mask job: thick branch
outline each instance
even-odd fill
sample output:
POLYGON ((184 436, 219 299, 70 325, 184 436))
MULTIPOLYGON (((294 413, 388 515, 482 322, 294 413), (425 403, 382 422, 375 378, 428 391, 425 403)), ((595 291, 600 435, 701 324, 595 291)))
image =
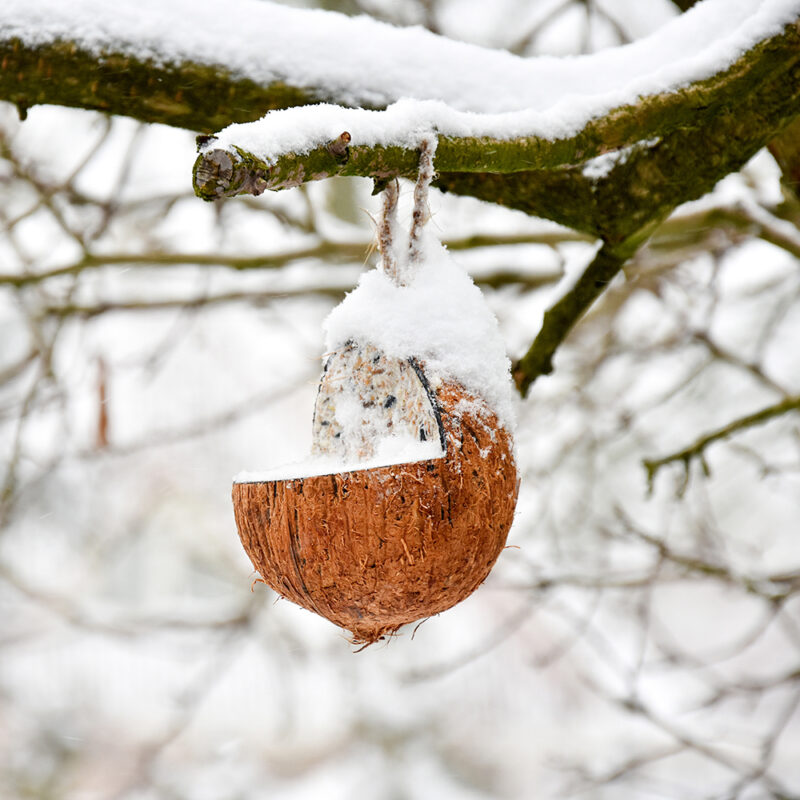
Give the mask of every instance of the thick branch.
MULTIPOLYGON (((727 71, 675 91, 654 95, 589 121, 575 135, 553 140, 535 135, 508 140, 440 134, 437 155, 438 187, 541 215, 608 241, 619 242, 667 213, 679 203, 704 195, 720 178, 739 168, 800 112, 800 23, 795 23, 741 56, 727 71), (586 160, 617 148, 628 148, 609 158, 605 173, 586 160)), ((234 143, 222 149, 204 137, 195 169, 195 191, 205 199, 286 188, 336 175, 359 175, 382 179, 416 174, 417 156, 415 147, 386 146, 364 141, 358 128, 360 112, 343 110, 341 133, 347 133, 354 143, 342 149, 336 135, 305 152, 284 152, 269 160, 235 145, 236 132, 229 135, 234 143)), ((269 118, 261 122, 265 139, 270 135, 269 118)))
POLYGON ((101 56, 73 42, 58 41, 42 45, 31 46, 16 38, 4 39, 0 36, 0 97, 16 104, 23 119, 31 106, 47 103, 101 111, 132 117, 145 122, 159 123, 196 130, 215 130, 233 122, 245 122, 257 119, 267 111, 318 102, 323 99, 312 91, 277 81, 263 84, 235 75, 223 66, 185 61, 169 63, 108 51, 101 56))
MULTIPOLYGON (((586 119, 605 117, 615 104, 609 97, 629 83, 629 97, 653 95, 666 80, 677 87, 710 75, 698 73, 697 53, 712 46, 726 64, 743 48, 757 43, 746 31, 776 32, 774 23, 790 22, 791 8, 760 11, 756 2, 726 11, 727 0, 710 0, 690 19, 677 21, 665 49, 672 59, 637 59, 632 71, 620 71, 615 57, 600 53, 582 60, 580 71, 567 61, 527 59, 458 42, 415 29, 401 29, 363 18, 353 19, 340 14, 289 8, 276 3, 227 0, 224 9, 213 3, 196 3, 188 15, 183 0, 162 0, 158 8, 145 13, 136 0, 70 0, 6 0, 0 8, 0 96, 25 108, 36 103, 53 103, 100 109, 149 121, 208 130, 259 116, 269 109, 321 102, 356 108, 384 108, 403 97, 439 100, 453 108, 480 113, 536 109, 539 116, 566 96, 575 98, 569 110, 559 109, 554 122, 573 115, 576 107, 587 110, 586 119), (722 10, 731 25, 711 26, 722 10)), ((639 128, 643 121, 635 117, 616 121, 623 127, 639 128)), ((624 143, 607 139, 608 148, 624 143)), ((636 140, 620 131, 626 141, 636 140)))
POLYGON ((800 112, 800 35, 796 26, 792 31, 792 58, 765 74, 754 84, 739 83, 742 94, 734 101, 720 106, 715 115, 698 126, 677 126, 663 131, 660 140, 645 147, 635 149, 605 175, 593 180, 587 177, 585 168, 568 166, 552 170, 541 170, 503 175, 489 173, 471 174, 441 174, 437 185, 446 190, 477 197, 545 217, 612 242, 622 240, 656 219, 662 218, 682 203, 702 196, 726 175, 739 169, 778 132, 800 112))
MULTIPOLYGON (((640 142, 652 142, 676 130, 701 132, 731 113, 768 141, 762 133, 776 131, 797 112, 797 104, 784 108, 778 122, 771 111, 763 120, 752 109, 742 107, 766 83, 796 86, 797 23, 772 36, 736 60, 727 71, 690 80, 694 54, 684 48, 669 71, 687 77, 675 79, 677 90, 657 93, 658 81, 644 81, 640 100, 613 108, 602 95, 588 95, 577 71, 560 63, 536 61, 458 43, 429 34, 263 3, 255 9, 249 4, 248 35, 228 36, 240 30, 236 19, 237 0, 230 0, 229 15, 198 8, 191 19, 178 19, 174 29, 166 24, 156 40, 147 29, 129 29, 116 11, 98 0, 48 6, 48 15, 28 14, 22 2, 0 11, 0 95, 24 109, 36 103, 59 103, 120 113, 148 121, 206 130, 253 118, 268 110, 326 101, 360 108, 383 108, 400 97, 441 98, 455 108, 473 111, 537 109, 531 120, 541 120, 541 134, 512 140, 493 134, 494 123, 487 125, 484 136, 448 136, 441 128, 438 160, 441 187, 524 208, 602 236, 606 213, 596 201, 591 207, 597 183, 569 165, 640 142), (574 98, 584 122, 571 123, 575 133, 554 137, 556 128, 563 127, 563 112, 549 114, 552 96, 541 105, 541 89, 531 89, 551 80, 574 98), (579 199, 578 208, 570 212, 571 202, 550 200, 531 186, 542 181, 541 170, 566 172, 552 177, 559 194, 579 199), (89 40, 72 40, 75 14, 89 10, 97 23, 89 40), (502 76, 514 88, 516 106, 498 102, 496 81, 502 76), (415 52, 415 59, 404 65, 402 81, 383 76, 395 72, 397 52, 415 52), (452 67, 442 80, 432 65, 441 64, 443 53, 452 67), (213 27, 217 48, 204 47, 204 36, 213 27), (24 32, 31 19, 47 19, 30 35, 24 32), (497 184, 482 175, 500 173, 508 177, 497 184), (300 54, 315 52, 312 64, 300 54), (686 61, 688 71, 671 69, 686 61), (335 43, 348 42, 354 46, 342 49, 335 43)), ((329 151, 320 141, 321 152, 286 154, 273 166, 254 153, 239 163, 240 151, 230 150, 235 169, 226 177, 225 164, 215 163, 210 151, 208 168, 199 170, 198 192, 209 198, 240 191, 261 191, 337 174, 378 177, 413 174, 417 155, 403 148, 363 148, 355 142, 347 155, 329 151)), ((624 194, 633 188, 625 180, 606 181, 610 192, 624 194)), ((587 74, 597 59, 603 73, 602 53, 581 62, 587 74)), ((699 47, 714 43, 714 32, 700 31, 699 47)), ((180 11, 164 0, 165 21, 180 11)), ((603 88, 609 98, 622 87, 612 85, 603 88)), ((135 0, 122 0, 122 7, 135 6, 135 0)), ((737 167, 725 163, 716 172, 737 167)))

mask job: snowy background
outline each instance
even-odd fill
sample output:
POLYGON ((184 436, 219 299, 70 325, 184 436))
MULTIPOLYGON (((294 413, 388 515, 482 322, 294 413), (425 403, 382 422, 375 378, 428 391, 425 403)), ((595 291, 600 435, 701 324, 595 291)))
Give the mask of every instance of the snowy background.
MULTIPOLYGON (((258 586, 236 534, 230 502, 231 477, 241 469, 279 464, 307 453, 326 315, 369 264, 377 202, 366 179, 336 179, 277 194, 205 204, 191 193, 194 134, 75 110, 35 107, 22 124, 11 106, 0 107, 0 727, 0 798, 55 800, 346 800, 479 800, 483 798, 797 798, 800 794, 800 435, 795 413, 708 447, 708 476, 693 462, 688 482, 680 462, 661 469, 650 493, 643 461, 681 449, 721 425, 800 391, 800 239, 767 152, 666 223, 668 232, 639 254, 556 355, 556 370, 518 404, 518 454, 523 474, 519 509, 507 548, 484 587, 460 606, 356 655, 342 632, 258 586), (735 210, 745 224, 710 226, 711 208, 735 210)), ((432 192, 430 227, 483 288, 513 358, 526 350, 548 305, 590 259, 597 246, 571 232, 512 211, 432 192), (462 248, 471 236, 518 244, 462 248)), ((590 52, 643 37, 678 13, 668 0, 354 2, 333 6, 524 55, 590 52)), ((407 222, 411 188, 402 186, 401 214, 407 222)))

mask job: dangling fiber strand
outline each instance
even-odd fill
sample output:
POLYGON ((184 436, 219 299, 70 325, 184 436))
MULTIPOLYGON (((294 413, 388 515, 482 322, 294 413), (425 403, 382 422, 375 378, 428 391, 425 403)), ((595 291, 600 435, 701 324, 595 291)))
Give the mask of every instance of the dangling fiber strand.
POLYGON ((414 190, 414 203, 411 226, 409 236, 409 245, 408 260, 412 270, 421 257, 421 232, 423 227, 429 219, 428 194, 429 187, 435 175, 433 160, 437 145, 437 138, 422 140, 420 147, 420 153, 419 170, 414 190))
POLYGON ((428 206, 428 190, 435 174, 433 161, 437 143, 436 138, 422 140, 420 147, 419 171, 414 189, 414 203, 407 252, 398 254, 394 244, 397 238, 397 208, 399 193, 398 180, 391 181, 383 191, 383 207, 378 229, 378 247, 382 257, 382 267, 385 272, 397 286, 408 286, 413 279, 416 266, 421 258, 421 230, 430 217, 428 206))
POLYGON ((403 285, 399 270, 397 255, 394 249, 394 243, 397 226, 397 207, 399 192, 399 182, 395 179, 388 183, 383 192, 383 206, 378 228, 378 248, 381 254, 383 270, 397 286, 403 285))

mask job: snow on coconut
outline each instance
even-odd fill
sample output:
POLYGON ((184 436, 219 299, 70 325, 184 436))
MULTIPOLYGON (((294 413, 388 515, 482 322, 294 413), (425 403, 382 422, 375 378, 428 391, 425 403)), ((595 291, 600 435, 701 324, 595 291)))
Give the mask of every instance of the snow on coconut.
POLYGON ((386 188, 379 237, 382 266, 364 275, 356 288, 326 319, 327 355, 314 410, 311 459, 267 473, 242 473, 233 486, 234 510, 242 544, 264 581, 281 595, 349 630, 356 642, 371 643, 409 623, 444 611, 467 597, 484 581, 505 544, 517 500, 518 481, 512 441, 513 411, 509 364, 495 319, 480 292, 439 243, 423 233, 434 148, 423 143, 420 176, 415 189, 414 215, 407 249, 397 248, 396 183, 386 188))

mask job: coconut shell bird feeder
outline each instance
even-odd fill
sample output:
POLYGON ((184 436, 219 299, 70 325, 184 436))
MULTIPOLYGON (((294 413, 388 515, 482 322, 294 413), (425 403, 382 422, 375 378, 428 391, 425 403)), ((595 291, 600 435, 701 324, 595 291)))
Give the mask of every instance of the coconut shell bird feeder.
MULTIPOLYGON (((312 455, 323 468, 309 468, 304 477, 242 475, 232 486, 236 525, 244 548, 265 583, 282 596, 350 631, 354 641, 369 645, 404 625, 442 612, 466 598, 484 581, 506 543, 517 499, 518 482, 511 433, 487 401, 457 378, 432 368, 422 353, 389 351, 362 331, 357 338, 349 338, 327 357, 315 404, 312 435, 312 455), (402 443, 398 458, 385 457, 385 442, 402 443)), ((425 140, 421 148, 420 173, 415 189, 412 223, 407 251, 396 251, 397 184, 393 181, 384 191, 384 210, 378 229, 383 273, 399 288, 412 286, 425 256, 420 241, 427 208, 427 189, 432 177, 434 145, 425 140)))

